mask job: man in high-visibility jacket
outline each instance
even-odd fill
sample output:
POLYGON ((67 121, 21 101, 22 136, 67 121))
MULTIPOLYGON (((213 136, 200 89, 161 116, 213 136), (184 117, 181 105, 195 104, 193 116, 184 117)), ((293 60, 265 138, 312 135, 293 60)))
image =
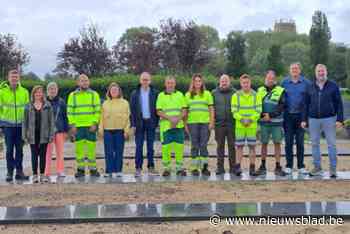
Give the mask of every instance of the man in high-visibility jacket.
POLYGON ((286 175, 282 168, 280 164, 281 150, 281 144, 283 137, 282 128, 283 120, 284 98, 284 89, 280 86, 276 85, 276 76, 274 71, 271 70, 267 72, 265 79, 265 85, 258 89, 258 94, 262 99, 262 110, 260 122, 260 131, 261 135, 260 139, 262 144, 261 149, 261 164, 259 168, 259 174, 266 174, 266 161, 268 145, 270 137, 271 135, 274 145, 276 165, 275 170, 275 174, 280 176, 284 176, 286 175))
POLYGON ((172 148, 175 152, 176 166, 176 175, 186 176, 186 172, 183 167, 184 136, 184 124, 183 119, 185 115, 186 102, 183 94, 175 89, 176 85, 176 81, 174 77, 170 76, 165 79, 165 91, 161 92, 158 96, 156 106, 157 112, 160 118, 160 135, 162 146, 162 158, 164 170, 162 176, 170 176, 171 172, 171 154, 172 148))
POLYGON ((71 133, 75 139, 76 154, 77 168, 76 177, 81 177, 85 176, 85 153, 87 156, 88 161, 87 165, 90 171, 91 176, 99 177, 100 175, 97 169, 95 152, 97 136, 96 135, 98 125, 100 117, 100 107, 101 107, 99 94, 93 90, 89 88, 90 84, 89 77, 83 74, 78 77, 78 87, 76 90, 69 94, 67 108, 68 119, 71 129, 71 133))
POLYGON ((251 87, 251 80, 249 75, 245 74, 240 77, 240 81, 241 89, 232 96, 232 100, 231 102, 233 117, 236 121, 235 130, 236 140, 235 138, 236 150, 236 157, 235 174, 240 177, 241 173, 241 162, 243 154, 243 148, 247 141, 249 148, 250 159, 249 174, 251 176, 257 176, 258 174, 255 168, 256 153, 255 151, 257 128, 257 123, 260 118, 260 114, 262 110, 261 102, 261 98, 257 94, 251 87))
POLYGON ((7 171, 6 181, 10 183, 13 179, 13 174, 15 169, 16 171, 15 180, 27 180, 30 178, 28 176, 24 175, 22 162, 23 160, 23 151, 22 128, 22 121, 23 123, 25 105, 29 104, 29 92, 25 88, 21 86, 20 81, 20 73, 16 70, 11 70, 8 74, 8 82, 3 82, 0 86, 0 124, 3 129, 3 131, 5 138, 6 151, 7 171), (14 148, 15 150, 15 158, 14 155, 14 148))

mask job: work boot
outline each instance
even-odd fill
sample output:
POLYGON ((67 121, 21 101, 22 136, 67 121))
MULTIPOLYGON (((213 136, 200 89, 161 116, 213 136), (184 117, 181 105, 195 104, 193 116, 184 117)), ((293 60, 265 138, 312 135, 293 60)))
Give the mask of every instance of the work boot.
POLYGON ((171 172, 168 170, 164 170, 162 174, 163 177, 167 177, 171 175, 171 172))
POLYGON ((13 180, 13 173, 7 173, 6 178, 6 182, 12 182, 13 180))
POLYGON ((266 166, 262 165, 261 164, 258 170, 258 173, 261 175, 266 175, 267 171, 266 166))
POLYGON ((224 175, 225 174, 225 170, 222 168, 218 168, 216 171, 216 175, 224 175))
POLYGON ((199 170, 197 169, 193 169, 191 172, 192 175, 195 176, 199 176, 200 174, 199 170))
POLYGON ((78 178, 84 177, 85 175, 85 170, 81 169, 77 169, 77 172, 75 173, 75 177, 78 178))
POLYGON ((206 176, 210 176, 211 174, 209 170, 208 169, 208 164, 207 163, 203 165, 203 168, 201 172, 202 172, 202 175, 206 176))
POLYGON ((29 176, 27 176, 21 171, 19 172, 15 175, 15 179, 18 180, 29 180, 29 176))
POLYGON ((179 170, 176 172, 177 177, 178 176, 186 176, 187 174, 185 170, 183 169, 179 170))
POLYGON ((323 172, 321 168, 319 167, 315 167, 310 171, 309 176, 321 176, 323 172))
POLYGON ((90 172, 90 176, 96 177, 100 177, 100 174, 97 169, 91 169, 90 172))
POLYGON ((281 166, 276 166, 274 171, 275 175, 280 176, 286 176, 287 174, 285 171, 284 172, 281 166))
POLYGON ((255 169, 255 165, 250 165, 249 170, 249 174, 250 176, 254 176, 254 177, 259 175, 259 174, 255 169))
POLYGON ((242 172, 240 165, 241 164, 237 164, 235 165, 234 174, 237 176, 241 176, 242 172))

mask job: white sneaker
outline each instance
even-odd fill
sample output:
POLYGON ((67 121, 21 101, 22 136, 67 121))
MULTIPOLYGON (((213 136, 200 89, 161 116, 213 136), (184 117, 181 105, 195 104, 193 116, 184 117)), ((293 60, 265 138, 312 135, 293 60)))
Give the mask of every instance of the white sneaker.
POLYGON ((57 176, 58 177, 64 178, 66 176, 64 172, 60 172, 62 173, 58 173, 57 176))
POLYGON ((292 168, 290 168, 286 167, 284 170, 284 172, 288 175, 292 174, 292 170, 293 172, 292 168))
POLYGON ((112 173, 105 173, 104 176, 106 178, 112 178, 112 173))
POLYGON ((310 173, 304 168, 300 168, 299 170, 298 168, 298 173, 301 174, 306 175, 310 173))
POLYGON ((33 183, 39 183, 39 179, 38 175, 33 175, 32 180, 33 183))
POLYGON ((117 174, 116 172, 116 177, 123 177, 123 173, 122 172, 118 172, 117 174))

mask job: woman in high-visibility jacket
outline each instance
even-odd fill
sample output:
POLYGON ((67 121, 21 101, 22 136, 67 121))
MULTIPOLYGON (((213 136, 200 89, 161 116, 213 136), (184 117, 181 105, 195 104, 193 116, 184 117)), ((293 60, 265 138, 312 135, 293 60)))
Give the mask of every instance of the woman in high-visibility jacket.
POLYGON ((189 133, 191 141, 191 172, 193 176, 198 176, 201 170, 203 176, 210 176, 210 172, 208 169, 208 153, 207 144, 209 140, 210 135, 210 131, 214 128, 214 119, 213 98, 211 93, 205 89, 203 78, 200 74, 194 74, 189 89, 185 96, 187 106, 186 117, 186 131, 189 133))

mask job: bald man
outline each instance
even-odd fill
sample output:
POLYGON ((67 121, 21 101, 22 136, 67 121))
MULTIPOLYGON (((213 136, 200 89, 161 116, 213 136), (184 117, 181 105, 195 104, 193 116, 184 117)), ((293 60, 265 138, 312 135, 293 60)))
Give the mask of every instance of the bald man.
POLYGON ((231 80, 229 76, 224 73, 219 79, 219 86, 215 89, 212 92, 214 103, 215 127, 215 137, 217 144, 217 167, 216 174, 220 175, 225 173, 224 165, 225 145, 226 139, 228 144, 229 160, 229 172, 234 174, 235 156, 235 148, 234 141, 235 143, 234 130, 234 123, 231 112, 231 99, 235 91, 231 86, 231 80))

